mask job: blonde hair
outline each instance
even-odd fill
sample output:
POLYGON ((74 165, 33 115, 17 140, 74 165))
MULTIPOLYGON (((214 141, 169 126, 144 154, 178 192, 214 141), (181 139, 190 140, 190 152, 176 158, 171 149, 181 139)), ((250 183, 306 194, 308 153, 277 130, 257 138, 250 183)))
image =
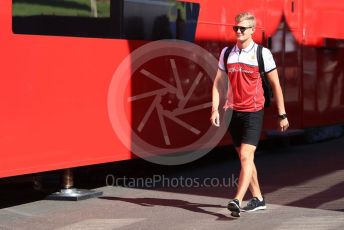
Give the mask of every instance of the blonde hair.
POLYGON ((256 23, 256 19, 254 15, 252 13, 248 12, 243 12, 239 14, 235 17, 235 22, 237 23, 241 22, 245 20, 248 20, 250 22, 250 26, 254 27, 255 29, 256 23))

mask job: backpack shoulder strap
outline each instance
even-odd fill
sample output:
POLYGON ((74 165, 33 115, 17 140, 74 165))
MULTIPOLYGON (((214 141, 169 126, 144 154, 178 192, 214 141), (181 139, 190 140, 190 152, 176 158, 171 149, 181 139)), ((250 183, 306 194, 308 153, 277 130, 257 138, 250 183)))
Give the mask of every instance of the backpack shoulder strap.
POLYGON ((257 51, 257 57, 259 69, 260 75, 263 77, 265 77, 265 69, 264 62, 262 54, 262 50, 263 48, 262 46, 258 44, 257 51))
POLYGON ((227 47, 224 54, 223 63, 225 70, 226 74, 228 74, 227 64, 229 55, 231 51, 233 48, 234 47, 227 47))
POLYGON ((258 45, 257 50, 257 59, 259 68, 259 72, 262 79, 262 83, 264 91, 265 103, 265 107, 269 107, 271 103, 271 99, 273 96, 272 90, 269 82, 265 73, 265 69, 263 57, 262 53, 263 47, 260 45, 258 45))

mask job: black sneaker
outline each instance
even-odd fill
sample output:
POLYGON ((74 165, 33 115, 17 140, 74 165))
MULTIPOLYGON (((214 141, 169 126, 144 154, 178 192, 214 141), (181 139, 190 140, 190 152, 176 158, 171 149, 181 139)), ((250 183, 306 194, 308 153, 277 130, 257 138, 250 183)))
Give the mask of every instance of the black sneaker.
POLYGON ((240 217, 240 209, 239 200, 235 199, 234 199, 228 203, 227 208, 231 213, 231 216, 236 217, 240 217))
POLYGON ((247 204, 246 206, 242 208, 242 211, 247 212, 251 212, 259 210, 263 210, 267 208, 266 207, 264 196, 262 201, 260 201, 257 197, 253 197, 247 204))

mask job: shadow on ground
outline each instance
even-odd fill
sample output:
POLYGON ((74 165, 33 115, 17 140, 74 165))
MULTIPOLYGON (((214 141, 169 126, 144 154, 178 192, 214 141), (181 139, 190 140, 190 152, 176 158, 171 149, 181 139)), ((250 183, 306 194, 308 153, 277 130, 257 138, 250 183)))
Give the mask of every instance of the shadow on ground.
MULTIPOLYGON (((305 144, 295 143, 288 146, 275 141, 265 141, 261 143, 255 157, 255 163, 258 170, 262 189, 269 203, 310 208, 321 208, 339 211, 343 211, 343 207, 333 206, 323 206, 324 204, 338 200, 344 197, 342 191, 344 190, 343 175, 344 156, 342 152, 344 145, 344 137, 328 141, 312 144, 305 144)), ((236 188, 232 181, 239 176, 240 165, 237 156, 232 147, 221 147, 214 150, 201 159, 185 165, 171 166, 162 166, 153 164, 140 159, 78 168, 74 170, 75 178, 75 187, 85 189, 92 189, 108 185, 115 186, 132 187, 140 189, 147 189, 179 193, 226 198, 230 199, 234 196, 236 188), (147 177, 149 181, 159 178, 154 184, 138 183, 130 184, 130 181, 144 181, 147 177), (218 182, 210 186, 203 186, 206 179, 218 182), (117 180, 109 183, 109 175, 117 180), (173 185, 166 182, 178 181, 173 185), (184 180, 184 186, 180 181, 184 180)), ((31 176, 13 178, 9 181, 4 179, 0 180, 0 193, 1 197, 0 208, 13 206, 42 199, 51 192, 59 190, 60 186, 62 171, 56 171, 43 175, 43 190, 37 191, 33 189, 33 183, 28 180, 31 176)), ((178 206, 198 212, 207 212, 200 208, 205 204, 195 204, 180 200, 141 198, 101 197, 104 199, 135 203, 139 205, 157 205, 178 206)), ((219 219, 224 218, 215 213, 207 213, 211 215, 217 215, 219 219)))

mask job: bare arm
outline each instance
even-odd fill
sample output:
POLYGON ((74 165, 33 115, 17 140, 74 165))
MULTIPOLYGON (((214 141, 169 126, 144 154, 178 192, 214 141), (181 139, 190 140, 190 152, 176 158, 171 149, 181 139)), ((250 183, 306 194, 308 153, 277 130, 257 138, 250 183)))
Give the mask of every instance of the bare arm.
MULTIPOLYGON (((278 74, 277 70, 276 69, 272 71, 268 73, 267 72, 267 77, 271 85, 273 92, 274 95, 276 99, 277 106, 278 112, 279 115, 286 114, 282 89, 280 85, 278 74)), ((279 127, 282 132, 287 130, 289 126, 289 123, 287 118, 283 118, 285 119, 279 119, 279 127)))
POLYGON ((211 117, 210 119, 212 124, 218 127, 220 126, 219 111, 218 113, 221 96, 222 97, 226 95, 226 94, 228 82, 226 73, 222 70, 218 69, 213 85, 212 92, 212 110, 211 117))

